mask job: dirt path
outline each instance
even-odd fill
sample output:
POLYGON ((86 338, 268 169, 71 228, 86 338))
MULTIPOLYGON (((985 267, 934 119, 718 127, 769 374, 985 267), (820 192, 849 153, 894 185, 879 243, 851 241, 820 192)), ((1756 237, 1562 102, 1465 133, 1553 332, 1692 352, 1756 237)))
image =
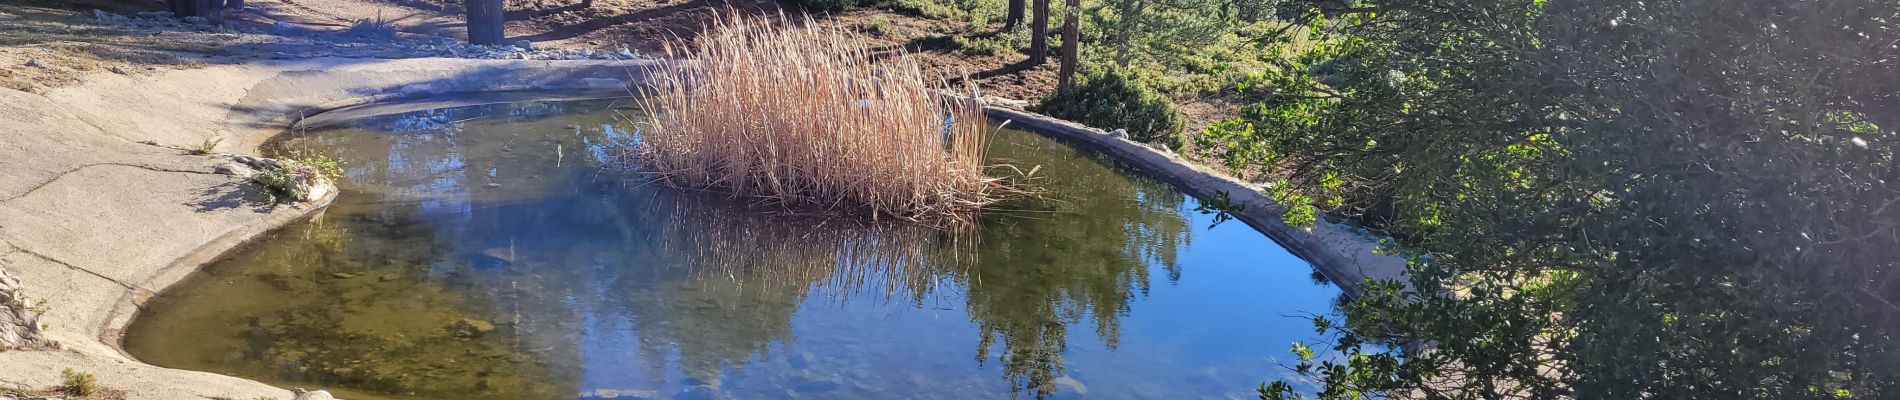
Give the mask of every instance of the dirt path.
MULTIPOLYGON (((580 7, 580 0, 509 0, 507 42, 529 41, 535 47, 565 49, 626 49, 647 54, 659 53, 667 40, 692 37, 719 12, 728 8, 755 15, 799 12, 782 8, 775 0, 595 0, 591 7, 580 7)), ((973 80, 988 93, 1006 98, 1034 100, 1044 96, 1055 87, 1055 64, 1023 69, 1013 68, 1024 56, 1010 52, 987 54, 957 48, 952 36, 986 37, 1002 27, 999 22, 976 28, 961 22, 878 9, 862 8, 818 17, 818 23, 866 32, 876 45, 891 49, 902 49, 923 60, 927 66, 946 78, 983 75, 973 80)), ((253 13, 264 19, 288 19, 337 23, 376 18, 379 14, 406 34, 429 35, 463 39, 461 0, 253 0, 253 13)))

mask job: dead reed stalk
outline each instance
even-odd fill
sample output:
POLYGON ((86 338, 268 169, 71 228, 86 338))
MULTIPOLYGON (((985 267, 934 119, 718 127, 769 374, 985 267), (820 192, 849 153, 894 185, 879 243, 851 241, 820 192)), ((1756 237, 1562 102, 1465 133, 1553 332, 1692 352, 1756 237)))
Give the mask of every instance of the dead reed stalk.
POLYGON ((984 175, 989 131, 979 103, 945 95, 948 86, 939 79, 927 79, 918 60, 904 55, 874 54, 869 43, 855 33, 837 28, 821 28, 807 16, 798 21, 785 18, 746 18, 730 10, 696 39, 668 44, 667 58, 692 60, 652 70, 640 92, 645 120, 629 152, 639 168, 677 186, 712 189, 768 202, 915 220, 946 217, 956 220, 1011 191, 1005 181, 984 175))

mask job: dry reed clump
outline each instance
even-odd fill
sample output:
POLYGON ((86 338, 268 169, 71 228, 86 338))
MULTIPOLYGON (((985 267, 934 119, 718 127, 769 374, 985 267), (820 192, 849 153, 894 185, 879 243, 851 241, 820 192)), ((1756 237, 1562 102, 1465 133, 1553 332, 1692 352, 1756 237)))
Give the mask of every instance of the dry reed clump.
POLYGON ((652 71, 641 91, 645 120, 630 153, 641 168, 676 186, 711 189, 774 203, 867 212, 875 218, 886 216, 911 220, 946 217, 953 219, 998 200, 1001 194, 1013 192, 1004 180, 984 176, 989 131, 979 103, 944 95, 948 86, 938 79, 927 79, 918 60, 904 55, 872 54, 869 43, 854 33, 835 28, 820 28, 807 16, 800 25, 786 18, 745 18, 730 10, 694 41, 670 43, 665 51, 670 59, 691 59, 652 71))

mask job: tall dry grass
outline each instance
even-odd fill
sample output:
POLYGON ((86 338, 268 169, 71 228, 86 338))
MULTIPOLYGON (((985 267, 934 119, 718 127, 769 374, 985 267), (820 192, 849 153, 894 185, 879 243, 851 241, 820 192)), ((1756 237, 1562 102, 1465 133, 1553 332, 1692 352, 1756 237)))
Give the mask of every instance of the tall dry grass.
POLYGON ((956 218, 995 201, 1010 188, 1000 179, 984 176, 989 132, 979 103, 943 95, 949 85, 927 76, 917 59, 900 54, 873 54, 871 44, 855 33, 836 28, 821 28, 809 18, 744 17, 730 10, 694 40, 670 43, 665 52, 670 59, 691 60, 652 71, 641 91, 645 119, 632 152, 640 168, 678 186, 713 189, 769 202, 907 219, 956 218))

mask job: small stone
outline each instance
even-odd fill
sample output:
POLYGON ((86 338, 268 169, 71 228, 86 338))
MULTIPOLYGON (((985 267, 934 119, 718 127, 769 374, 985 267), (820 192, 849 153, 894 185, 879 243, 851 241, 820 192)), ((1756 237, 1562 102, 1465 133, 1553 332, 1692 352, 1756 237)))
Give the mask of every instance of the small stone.
POLYGON ((24 63, 24 66, 31 67, 42 68, 46 68, 46 65, 37 59, 30 59, 24 63))
POLYGON ((1110 136, 1115 138, 1122 139, 1127 139, 1128 135, 1127 130, 1119 128, 1109 132, 1110 136))
POLYGON ((502 186, 502 185, 498 183, 491 182, 484 185, 484 187, 489 188, 498 188, 502 186))
POLYGON ((352 279, 361 275, 350 273, 344 273, 340 272, 331 274, 331 277, 338 279, 352 279))
POLYGON ((256 171, 243 163, 222 163, 213 168, 213 172, 215 173, 240 177, 248 178, 256 174, 256 171))
POLYGON ((1054 378, 1053 383, 1058 389, 1065 390, 1081 395, 1087 395, 1087 387, 1076 379, 1066 376, 1054 378))
POLYGON ((528 40, 520 40, 515 42, 515 47, 519 48, 523 50, 533 50, 534 46, 532 42, 528 40))
POLYGON ((314 391, 299 394, 292 400, 337 400, 329 392, 322 390, 314 391))
POLYGON ((495 327, 492 323, 482 320, 465 318, 455 322, 453 327, 457 334, 464 337, 479 337, 493 331, 495 327))

